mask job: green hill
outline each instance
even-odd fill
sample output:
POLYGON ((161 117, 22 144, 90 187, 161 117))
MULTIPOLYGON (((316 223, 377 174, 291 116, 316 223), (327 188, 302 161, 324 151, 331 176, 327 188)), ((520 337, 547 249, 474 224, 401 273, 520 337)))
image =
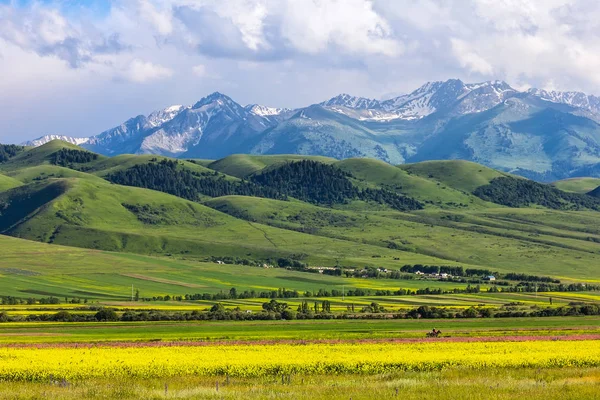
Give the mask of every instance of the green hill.
POLYGON ((494 206, 470 194, 434 180, 425 178, 379 160, 362 158, 341 160, 333 165, 351 174, 366 185, 373 185, 387 187, 397 192, 430 204, 441 207, 453 207, 460 206, 481 207, 494 206))
POLYGON ((322 157, 236 155, 212 162, 186 161, 150 155, 124 155, 110 158, 98 156, 72 145, 56 141, 32 149, 17 149, 0 164, 0 233, 49 244, 151 256, 164 256, 205 261, 218 257, 249 263, 274 263, 281 258, 315 265, 359 267, 369 266, 396 269, 405 264, 457 265, 491 269, 502 272, 524 272, 536 275, 550 275, 570 279, 595 279, 600 261, 600 212, 593 211, 600 203, 591 196, 567 192, 508 175, 471 162, 457 161, 436 161, 397 166, 370 159, 350 159, 339 161, 322 157), (484 201, 473 193, 495 202, 484 201))
POLYGON ((466 192, 471 194, 476 188, 490 183, 492 179, 507 175, 503 173, 482 165, 467 161, 459 160, 449 160, 445 161, 428 161, 411 164, 399 165, 398 167, 412 174, 422 177, 435 180, 445 184, 452 188, 466 192))
POLYGON ((0 216, 0 232, 18 237, 50 243, 113 251, 121 251, 144 254, 174 254, 198 258, 213 256, 241 257, 257 260, 281 257, 291 257, 331 265, 340 260, 348 264, 371 265, 382 263, 386 265, 396 264, 392 256, 400 256, 407 263, 442 261, 433 257, 410 253, 400 254, 389 249, 371 245, 356 247, 353 243, 341 240, 322 238, 303 233, 271 227, 235 218, 197 203, 155 191, 81 179, 52 179, 42 182, 38 182, 0 193, 0 204, 4 204, 4 210, 0 216), (384 261, 371 259, 376 253, 386 257, 384 261))
POLYGON ((0 192, 19 186, 23 183, 20 181, 11 177, 0 174, 0 192))
POLYGON ((61 160, 56 160, 57 154, 62 151, 71 151, 76 153, 93 154, 96 159, 103 159, 107 157, 91 153, 84 149, 72 144, 58 140, 53 140, 39 147, 29 148, 8 160, 4 163, 0 164, 0 171, 12 171, 23 168, 35 166, 53 164, 60 165, 61 160))
POLYGON ((260 156, 252 155, 239 154, 232 155, 208 164, 208 167, 219 172, 240 178, 244 178, 249 176, 268 167, 294 161, 309 160, 327 163, 332 163, 337 160, 331 158, 318 156, 288 155, 276 155, 260 156))
POLYGON ((93 180, 98 181, 104 181, 104 180, 94 175, 75 170, 65 167, 54 165, 37 165, 18 169, 8 172, 8 174, 14 179, 22 183, 33 183, 31 182, 55 178, 76 178, 93 180))
POLYGON ((564 191, 579 193, 585 194, 595 189, 600 186, 600 178, 595 178, 586 177, 582 178, 574 178, 558 181, 553 183, 554 186, 564 191))
POLYGON ((443 264, 484 265, 502 272, 519 271, 535 274, 540 273, 563 276, 592 277, 600 260, 600 253, 597 246, 600 241, 600 228, 589 229, 591 223, 600 222, 600 213, 586 212, 565 223, 570 213, 557 211, 501 209, 485 209, 481 211, 423 211, 412 213, 400 213, 395 211, 358 213, 354 211, 337 210, 296 202, 288 202, 239 196, 229 196, 206 201, 207 205, 238 218, 286 229, 290 229, 326 238, 335 238, 355 243, 358 248, 366 244, 444 259, 443 264))

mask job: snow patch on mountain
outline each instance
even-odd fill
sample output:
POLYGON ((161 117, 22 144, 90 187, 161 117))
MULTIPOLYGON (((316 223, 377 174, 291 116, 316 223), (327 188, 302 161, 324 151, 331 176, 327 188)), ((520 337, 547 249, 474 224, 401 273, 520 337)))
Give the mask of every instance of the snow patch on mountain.
POLYGON ((47 143, 53 140, 59 140, 67 142, 76 145, 81 145, 89 142, 90 138, 81 138, 68 136, 64 135, 50 134, 51 135, 46 135, 33 140, 22 143, 22 145, 29 146, 37 147, 47 143))
POLYGON ((290 109, 286 108, 279 108, 269 107, 257 104, 251 104, 244 107, 247 111, 253 114, 264 117, 268 117, 275 116, 291 111, 290 109))
POLYGON ((570 105, 574 107, 581 108, 596 113, 600 113, 600 97, 590 95, 580 92, 566 91, 568 92, 549 91, 542 89, 531 88, 527 92, 543 100, 558 103, 570 105))
POLYGON ((326 101, 318 104, 327 107, 341 106, 354 109, 375 109, 380 108, 381 104, 378 100, 370 99, 362 97, 358 97, 343 93, 326 101))

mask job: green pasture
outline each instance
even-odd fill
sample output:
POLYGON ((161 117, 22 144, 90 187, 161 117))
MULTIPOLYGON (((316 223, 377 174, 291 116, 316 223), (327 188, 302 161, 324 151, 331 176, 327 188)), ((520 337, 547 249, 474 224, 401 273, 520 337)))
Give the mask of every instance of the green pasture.
MULTIPOLYGON (((482 211, 425 211, 409 213, 391 212, 358 212, 327 209, 299 202, 288 202, 239 196, 228 196, 209 200, 207 204, 221 211, 265 224, 286 229, 305 230, 314 235, 354 242, 361 246, 366 245, 379 246, 385 250, 392 246, 406 253, 420 254, 444 260, 442 265, 477 265, 501 272, 522 272, 593 281, 597 278, 597 267, 600 263, 600 230, 592 221, 600 221, 600 214, 591 212, 560 212, 544 210, 499 208, 482 211)), ((382 252, 379 260, 384 266, 389 255, 382 252)))
POLYGON ((571 192, 580 193, 587 193, 595 189, 600 186, 600 178, 587 178, 577 178, 567 179, 559 181, 553 183, 553 185, 562 190, 571 192))
POLYGON ((573 335, 600 333, 600 317, 551 317, 545 318, 468 319, 450 320, 339 320, 274 321, 210 322, 128 322, 106 323, 0 323, 0 343, 46 343, 124 341, 188 341, 192 340, 213 341, 245 340, 252 341, 293 340, 344 340, 379 339, 421 338, 434 327, 442 331, 444 336, 457 337, 483 337, 508 335, 529 336, 567 337, 573 335))
POLYGON ((0 235, 0 248, 4 249, 0 263, 0 294, 4 296, 29 297, 87 298, 102 301, 122 301, 131 298, 131 286, 140 291, 140 296, 146 297, 200 293, 217 293, 235 287, 238 291, 253 290, 258 292, 286 288, 290 290, 306 291, 360 288, 374 290, 396 290, 400 288, 415 289, 429 287, 440 287, 445 289, 464 288, 466 284, 425 280, 360 279, 336 277, 314 273, 297 272, 279 268, 267 268, 237 265, 226 265, 165 257, 154 257, 45 244, 0 235))

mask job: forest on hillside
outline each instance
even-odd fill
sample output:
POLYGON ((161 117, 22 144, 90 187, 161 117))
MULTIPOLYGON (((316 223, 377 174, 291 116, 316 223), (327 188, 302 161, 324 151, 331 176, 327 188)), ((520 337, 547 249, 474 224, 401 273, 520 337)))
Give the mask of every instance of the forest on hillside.
POLYGON ((159 162, 151 162, 147 164, 138 164, 128 169, 115 172, 106 177, 108 181, 118 184, 145 188, 163 192, 194 201, 198 200, 200 195, 215 197, 231 195, 238 195, 269 198, 283 200, 287 200, 286 196, 276 190, 246 181, 233 181, 225 179, 225 176, 217 173, 197 173, 178 167, 178 161, 164 159, 159 162))
POLYGON ((600 199, 586 194, 571 193, 560 190, 552 186, 529 180, 511 177, 501 177, 493 179, 488 185, 481 186, 472 193, 484 200, 511 207, 526 207, 532 205, 537 205, 557 210, 589 209, 600 211, 600 199))
POLYGON ((359 200, 370 201, 385 205, 400 211, 422 209, 423 205, 415 199, 401 195, 386 189, 375 188, 359 189, 351 181, 352 175, 334 166, 310 160, 286 163, 286 164, 251 177, 252 181, 262 185, 276 189, 289 196, 304 201, 319 205, 345 204, 352 200, 359 200))
POLYGON ((23 146, 13 145, 4 144, 0 144, 0 163, 7 161, 11 158, 23 151, 25 149, 23 146))

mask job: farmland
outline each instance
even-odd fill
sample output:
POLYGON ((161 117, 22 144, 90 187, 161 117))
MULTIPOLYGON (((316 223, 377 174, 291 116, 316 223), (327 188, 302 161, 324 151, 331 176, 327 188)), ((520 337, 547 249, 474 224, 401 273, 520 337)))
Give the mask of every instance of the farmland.
POLYGON ((394 397, 411 398, 593 398, 600 386, 600 290, 600 202, 586 194, 598 181, 579 179, 511 191, 515 177, 466 161, 428 162, 398 166, 367 159, 336 160, 324 157, 235 155, 219 160, 178 160, 148 155, 96 156, 56 140, 36 148, 27 148, 0 164, 0 385, 2 398, 332 398, 373 399, 394 397), (439 338, 424 338, 435 327, 443 332, 439 338), (504 204, 503 194, 509 194, 518 206, 504 204))

